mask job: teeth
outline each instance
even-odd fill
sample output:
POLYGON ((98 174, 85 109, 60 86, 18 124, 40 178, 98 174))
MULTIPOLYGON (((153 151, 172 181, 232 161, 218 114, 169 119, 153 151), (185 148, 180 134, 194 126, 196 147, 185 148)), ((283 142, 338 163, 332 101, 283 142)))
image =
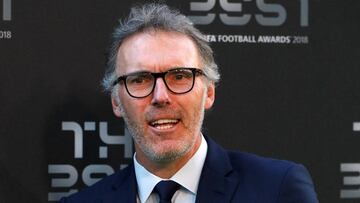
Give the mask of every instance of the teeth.
POLYGON ((161 119, 157 120, 151 123, 151 125, 155 127, 160 130, 170 129, 171 128, 177 123, 178 123, 178 120, 176 119, 161 119))
POLYGON ((174 125, 170 124, 167 124, 165 125, 157 125, 156 128, 160 130, 169 129, 174 125))
POLYGON ((161 120, 157 120, 151 123, 153 125, 158 125, 169 124, 173 124, 178 122, 178 120, 174 119, 159 119, 161 120))

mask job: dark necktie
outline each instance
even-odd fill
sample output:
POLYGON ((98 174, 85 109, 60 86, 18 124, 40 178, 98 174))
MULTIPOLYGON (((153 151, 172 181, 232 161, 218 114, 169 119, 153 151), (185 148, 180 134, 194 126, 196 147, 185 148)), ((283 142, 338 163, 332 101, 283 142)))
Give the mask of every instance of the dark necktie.
POLYGON ((161 181, 155 186, 154 191, 154 192, 158 194, 160 198, 160 203, 171 203, 172 196, 173 196, 175 192, 179 189, 180 185, 173 181, 169 180, 167 181, 161 181))

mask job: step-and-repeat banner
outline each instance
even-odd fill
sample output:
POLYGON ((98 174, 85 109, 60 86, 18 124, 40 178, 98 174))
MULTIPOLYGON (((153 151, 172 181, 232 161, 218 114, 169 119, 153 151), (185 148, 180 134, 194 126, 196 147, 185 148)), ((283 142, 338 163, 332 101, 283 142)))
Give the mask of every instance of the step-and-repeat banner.
MULTIPOLYGON (((264 156, 290 160, 304 164, 309 170, 315 183, 320 202, 360 202, 360 0, 193 0, 168 0, 168 4, 179 9, 192 20, 200 30, 207 34, 222 74, 222 79, 218 86, 215 107, 206 114, 204 132, 226 148, 251 152, 264 156)), ((124 127, 124 122, 113 115, 109 97, 103 93, 100 84, 105 68, 107 48, 112 31, 119 18, 125 17, 134 1, 126 0, 101 1, 97 0, 46 0, 32 1, 0 0, 0 203, 27 202, 54 202, 93 183, 130 163, 134 150, 131 137, 124 127)))

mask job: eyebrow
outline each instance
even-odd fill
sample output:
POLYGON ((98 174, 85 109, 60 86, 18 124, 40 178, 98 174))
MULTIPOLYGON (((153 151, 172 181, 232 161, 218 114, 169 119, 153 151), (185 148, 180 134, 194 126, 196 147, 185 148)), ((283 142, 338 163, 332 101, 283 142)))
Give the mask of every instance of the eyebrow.
POLYGON ((170 67, 170 68, 164 71, 158 72, 154 72, 142 70, 131 72, 127 74, 122 74, 124 75, 118 76, 121 77, 135 75, 143 73, 161 73, 169 71, 175 69, 184 68, 188 68, 190 67, 182 66, 173 66, 175 67, 170 67))
POLYGON ((124 74, 118 77, 129 76, 145 73, 153 73, 149 71, 134 71, 136 72, 127 73, 129 74, 124 74))

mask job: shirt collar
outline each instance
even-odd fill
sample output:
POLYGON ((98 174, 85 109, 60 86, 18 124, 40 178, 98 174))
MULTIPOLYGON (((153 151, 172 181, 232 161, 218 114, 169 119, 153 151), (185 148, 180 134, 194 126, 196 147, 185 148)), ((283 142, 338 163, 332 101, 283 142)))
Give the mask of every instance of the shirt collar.
MULTIPOLYGON (((207 142, 201 134, 202 140, 199 148, 196 152, 184 166, 169 179, 178 183, 184 188, 188 190, 195 195, 196 195, 197 190, 200 179, 201 172, 204 164, 207 152, 207 147, 208 149, 207 142)), ((134 162, 135 173, 138 187, 138 195, 141 202, 145 202, 149 197, 152 192, 155 185, 163 179, 153 174, 143 167, 136 159, 136 152, 133 158, 134 162)))

